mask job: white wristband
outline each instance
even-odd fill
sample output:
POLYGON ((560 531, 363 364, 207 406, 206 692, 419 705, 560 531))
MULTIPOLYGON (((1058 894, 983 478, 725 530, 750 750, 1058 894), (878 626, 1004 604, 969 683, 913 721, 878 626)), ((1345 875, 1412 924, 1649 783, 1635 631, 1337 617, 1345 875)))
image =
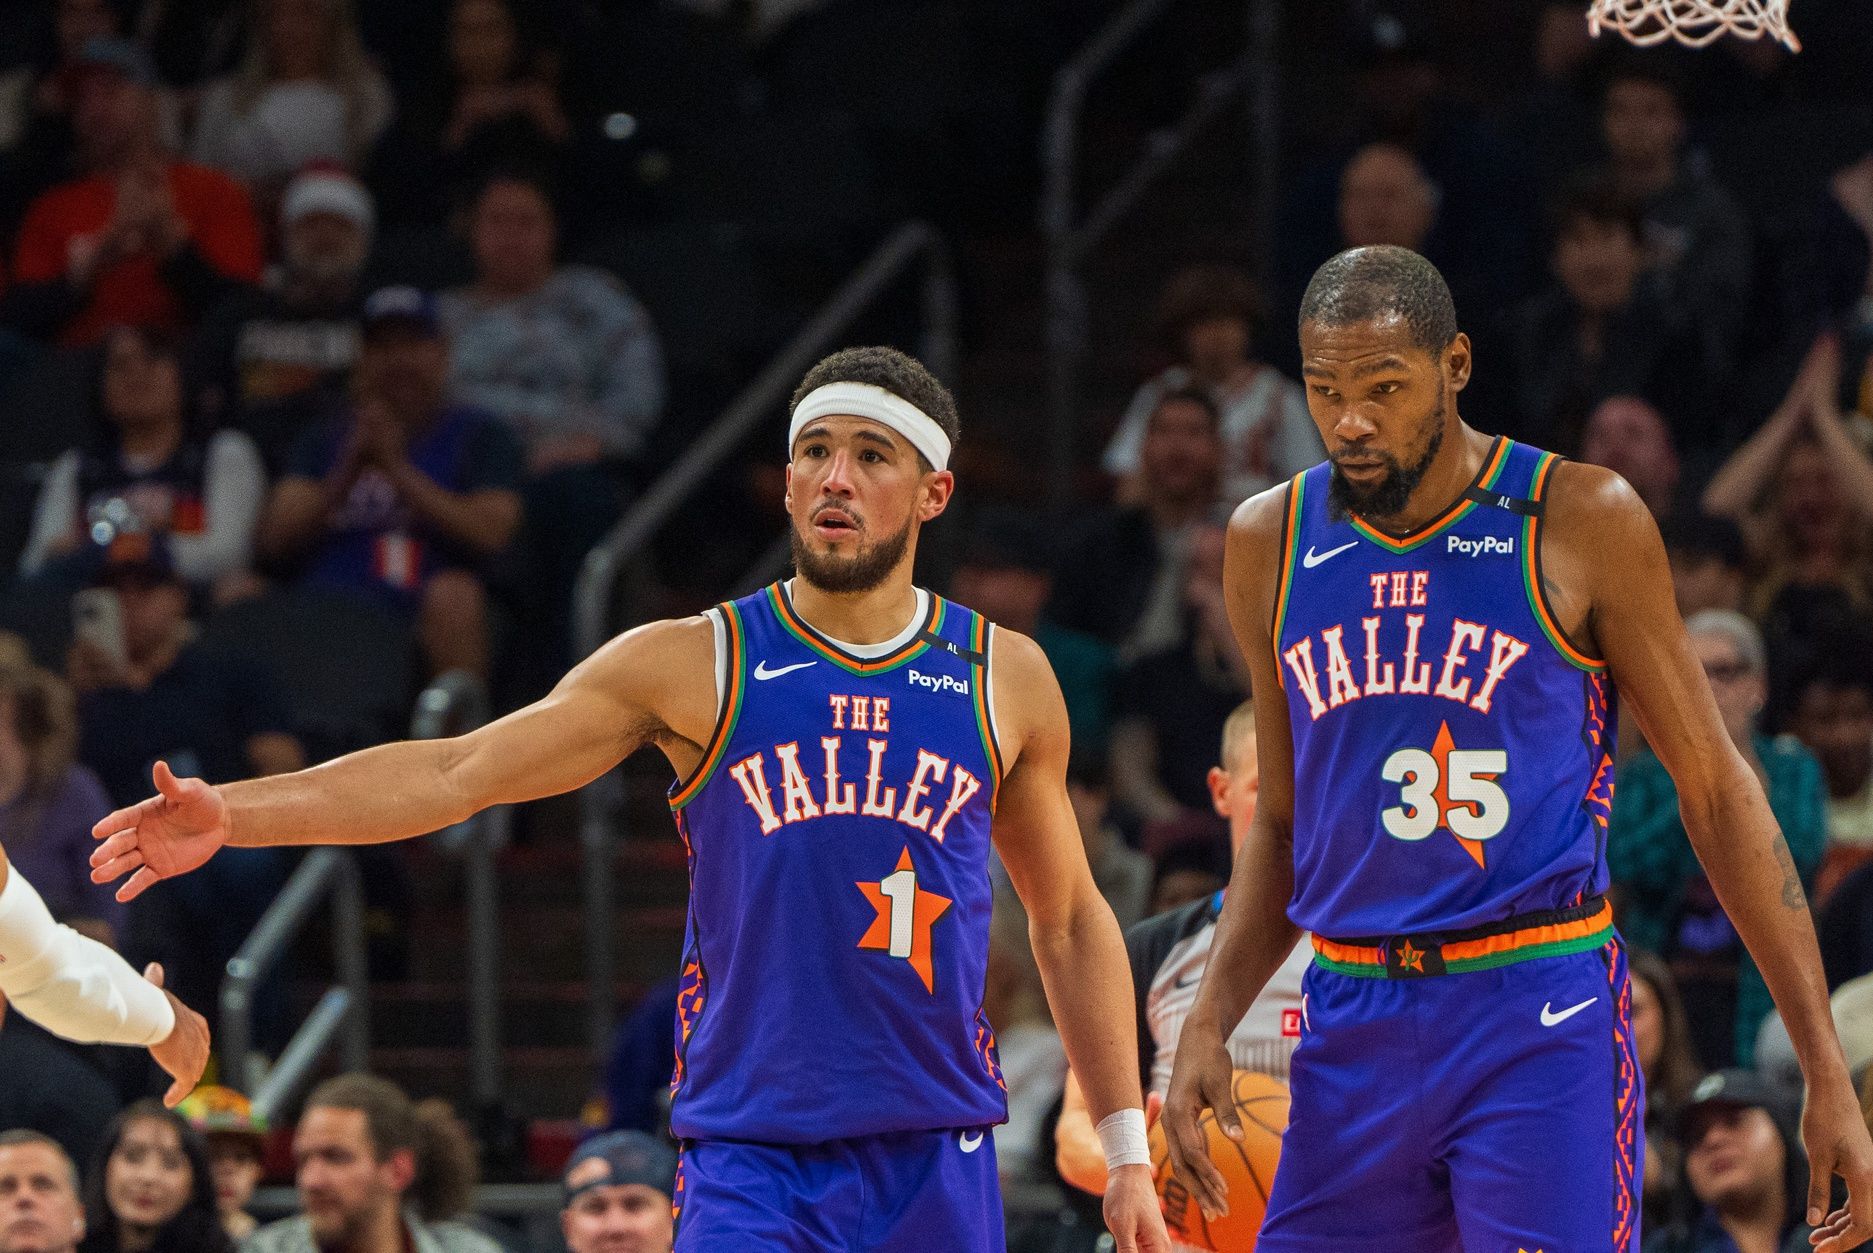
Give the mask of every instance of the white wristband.
POLYGON ((166 995, 140 976, 113 950, 54 922, 42 899, 15 866, 9 868, 5 888, 0 891, 0 991, 21 1014, 53 1033, 78 1042, 148 1046, 165 1040, 175 1027, 174 1011, 166 995))
POLYGON ((1144 1112, 1137 1108, 1125 1108, 1110 1114, 1097 1125, 1097 1132, 1105 1154, 1108 1171, 1127 1165, 1149 1165, 1151 1160, 1144 1112))

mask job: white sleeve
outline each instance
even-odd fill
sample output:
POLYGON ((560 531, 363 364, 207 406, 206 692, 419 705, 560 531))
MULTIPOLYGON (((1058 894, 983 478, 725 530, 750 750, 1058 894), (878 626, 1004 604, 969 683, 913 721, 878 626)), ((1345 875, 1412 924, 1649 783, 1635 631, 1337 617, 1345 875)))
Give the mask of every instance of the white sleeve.
POLYGON ((204 584, 250 565, 256 531, 265 496, 266 478, 262 459, 251 438, 241 431, 222 430, 210 438, 205 466, 203 496, 205 530, 195 535, 171 535, 170 544, 177 571, 190 583, 204 584))
POLYGON ((76 1042, 148 1046, 162 1042, 175 1028, 174 1010, 165 994, 140 976, 112 949, 55 923, 39 896, 16 867, 8 869, 5 888, 0 890, 0 990, 14 1009, 50 1032, 76 1042))
POLYGON ((80 506, 78 482, 80 455, 74 450, 61 454, 53 463, 41 488, 35 507, 29 538, 20 558, 20 573, 33 574, 45 564, 54 545, 74 530, 80 506))

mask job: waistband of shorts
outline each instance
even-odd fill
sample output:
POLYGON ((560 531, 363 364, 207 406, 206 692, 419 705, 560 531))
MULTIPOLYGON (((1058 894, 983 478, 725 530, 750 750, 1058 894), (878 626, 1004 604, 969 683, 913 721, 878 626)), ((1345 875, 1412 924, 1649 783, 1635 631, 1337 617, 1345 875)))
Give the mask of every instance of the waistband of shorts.
POLYGON ((1602 946, 1614 937, 1612 907, 1603 895, 1595 895, 1574 906, 1516 916, 1499 923, 1464 930, 1342 940, 1312 936, 1316 964, 1335 972, 1357 977, 1401 979, 1490 969, 1519 962, 1586 951, 1602 946))

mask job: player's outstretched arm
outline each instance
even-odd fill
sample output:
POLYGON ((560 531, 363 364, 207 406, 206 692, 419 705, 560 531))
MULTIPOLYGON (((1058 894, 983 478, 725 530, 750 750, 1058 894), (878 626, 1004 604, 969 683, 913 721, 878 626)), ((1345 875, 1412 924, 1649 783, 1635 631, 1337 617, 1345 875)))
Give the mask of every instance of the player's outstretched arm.
POLYGON ((10 868, 0 849, 0 1017, 8 1006, 55 1034, 81 1043, 108 1043, 146 1047, 174 1080, 164 1099, 173 1108, 201 1079, 209 1054, 209 1034, 205 1020, 163 989, 163 969, 152 963, 142 978, 112 949, 55 922, 39 896, 22 875, 10 868))
POLYGON ((156 796, 102 819, 93 830, 102 843, 92 856, 93 880, 104 883, 131 874, 117 898, 128 901, 159 880, 193 870, 223 846, 379 843, 427 834, 458 822, 487 806, 537 799, 583 786, 649 741, 705 740, 713 720, 713 631, 706 618, 650 623, 614 639, 570 672, 545 699, 456 738, 393 743, 357 752, 306 770, 219 786, 175 777, 162 762, 155 767, 156 796))
POLYGON ((1137 1161, 1111 1170, 1105 1194, 1105 1219, 1121 1250, 1154 1253, 1169 1246, 1143 1150, 1143 1105, 1138 1071, 1131 975, 1121 929, 1093 880, 1065 784, 1070 742, 1065 704, 1051 668, 1037 645, 1014 632, 996 629, 991 663, 998 721, 1012 763, 999 789, 993 831, 998 850, 1029 916, 1029 935, 1050 1006, 1094 1123, 1133 1110, 1138 1134, 1137 1161))
POLYGON ((1798 870, 1757 778, 1730 740, 1675 606, 1669 567, 1657 527, 1635 493, 1619 477, 1594 466, 1562 465, 1550 492, 1542 564, 1565 624, 1581 621, 1634 710, 1648 741, 1677 784, 1684 826, 1722 904, 1762 972, 1788 1028, 1809 1087, 1802 1131, 1812 1168, 1808 1215, 1822 1253, 1842 1253, 1873 1236, 1873 1150, 1831 1018, 1816 936, 1798 870), (1825 1212, 1834 1174, 1846 1178, 1852 1199, 1839 1213, 1825 1212))

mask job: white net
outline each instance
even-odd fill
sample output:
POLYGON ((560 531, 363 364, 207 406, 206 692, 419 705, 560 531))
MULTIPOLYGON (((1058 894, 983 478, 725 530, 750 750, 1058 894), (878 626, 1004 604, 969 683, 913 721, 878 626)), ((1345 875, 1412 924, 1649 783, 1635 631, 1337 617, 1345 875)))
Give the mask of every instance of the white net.
POLYGON ((1651 45, 1673 40, 1692 46, 1704 46, 1729 33, 1748 40, 1770 35, 1795 52, 1800 44, 1786 22, 1789 0, 1590 0, 1589 25, 1596 36, 1603 27, 1612 28, 1637 45, 1651 45))

